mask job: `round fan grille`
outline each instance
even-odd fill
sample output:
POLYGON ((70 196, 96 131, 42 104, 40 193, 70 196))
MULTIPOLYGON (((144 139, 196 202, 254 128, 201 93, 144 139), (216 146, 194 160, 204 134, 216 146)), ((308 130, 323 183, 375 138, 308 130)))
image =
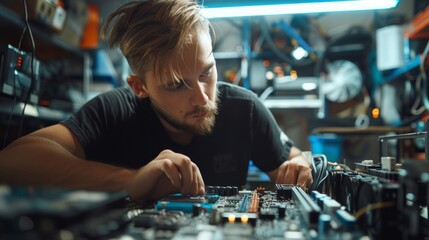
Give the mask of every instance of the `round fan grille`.
POLYGON ((344 102, 349 100, 353 98, 359 94, 361 90, 363 83, 363 77, 361 72, 358 66, 351 61, 343 60, 338 60, 328 64, 327 69, 327 78, 323 86, 323 90, 325 95, 328 100, 335 102, 344 102))

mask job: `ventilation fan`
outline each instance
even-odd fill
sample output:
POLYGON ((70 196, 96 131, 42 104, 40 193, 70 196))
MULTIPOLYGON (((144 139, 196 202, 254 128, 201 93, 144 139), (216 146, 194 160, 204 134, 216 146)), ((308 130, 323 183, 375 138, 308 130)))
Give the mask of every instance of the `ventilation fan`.
POLYGON ((359 94, 362 88, 363 82, 363 76, 358 66, 351 61, 343 60, 337 60, 332 62, 327 65, 327 75, 325 81, 323 85, 323 92, 328 100, 341 103, 350 100, 359 94))

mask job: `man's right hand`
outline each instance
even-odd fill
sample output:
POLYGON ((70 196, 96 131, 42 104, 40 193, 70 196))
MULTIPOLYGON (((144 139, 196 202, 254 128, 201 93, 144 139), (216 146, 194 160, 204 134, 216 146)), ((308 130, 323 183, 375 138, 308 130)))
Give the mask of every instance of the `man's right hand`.
POLYGON ((155 200, 173 193, 179 192, 185 195, 197 195, 205 193, 205 185, 201 174, 197 165, 190 160, 190 158, 182 154, 176 153, 170 150, 163 150, 156 158, 146 165, 134 172, 134 177, 130 180, 128 191, 132 199, 140 199, 155 200))

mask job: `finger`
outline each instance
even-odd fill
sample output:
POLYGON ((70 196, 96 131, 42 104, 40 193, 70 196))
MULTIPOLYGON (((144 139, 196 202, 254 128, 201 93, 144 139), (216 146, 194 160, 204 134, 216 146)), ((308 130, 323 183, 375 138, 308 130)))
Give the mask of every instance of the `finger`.
POLYGON ((191 190, 193 180, 194 180, 192 168, 192 164, 193 164, 189 157, 185 155, 176 153, 172 151, 167 149, 168 150, 164 150, 159 154, 158 158, 164 157, 169 159, 173 162, 176 169, 179 173, 180 179, 180 181, 176 182, 180 189, 180 192, 185 195, 190 193, 190 188, 191 190))
POLYGON ((306 189, 311 185, 312 179, 311 173, 311 169, 306 168, 302 167, 298 174, 297 179, 297 185, 304 189, 306 189))
POLYGON ((194 181, 194 174, 192 168, 192 164, 193 164, 189 158, 185 156, 184 156, 180 158, 179 159, 176 164, 176 167, 178 167, 181 177, 181 193, 185 195, 190 193, 193 181, 194 181))
POLYGON ((198 187, 198 194, 201 195, 205 194, 206 193, 205 189, 205 185, 204 181, 200 172, 199 171, 198 178, 199 179, 198 182, 199 182, 198 187))
POLYGON ((200 171, 196 164, 193 165, 194 169, 194 177, 196 180, 195 193, 196 195, 200 195, 205 194, 205 185, 200 171))
POLYGON ((191 184, 190 191, 191 192, 187 193, 194 196, 198 194, 198 190, 199 184, 197 174, 198 176, 198 169, 195 164, 192 164, 192 168, 193 176, 194 176, 193 180, 191 184))
POLYGON ((311 168, 307 171, 309 171, 308 176, 307 187, 310 188, 311 188, 311 187, 313 183, 313 179, 312 170, 311 168))
POLYGON ((284 165, 287 163, 285 163, 283 164, 279 167, 276 179, 276 183, 279 183, 280 184, 284 182, 284 179, 283 181, 285 174, 286 176, 287 169, 287 165, 284 165))
POLYGON ((287 171, 284 177, 284 183, 289 184, 291 184, 296 185, 297 181, 298 173, 294 167, 289 166, 287 171))
POLYGON ((296 184, 297 180, 297 175, 296 168, 292 162, 288 162, 284 169, 283 174, 281 175, 279 175, 280 181, 279 183, 288 184, 296 184))
POLYGON ((181 176, 174 163, 169 159, 161 159, 154 164, 156 164, 160 167, 157 167, 168 177, 173 185, 174 186, 178 188, 182 187, 181 186, 181 176))
POLYGON ((161 151, 159 155, 158 156, 158 157, 163 158, 168 158, 166 157, 171 156, 171 154, 175 154, 174 152, 168 149, 164 149, 166 150, 161 151))

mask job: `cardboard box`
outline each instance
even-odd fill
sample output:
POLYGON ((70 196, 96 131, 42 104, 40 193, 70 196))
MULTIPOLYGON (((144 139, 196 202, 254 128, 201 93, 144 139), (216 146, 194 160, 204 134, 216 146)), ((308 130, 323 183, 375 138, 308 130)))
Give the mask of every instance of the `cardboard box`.
POLYGON ((80 48, 80 44, 85 27, 87 23, 88 15, 88 7, 85 1, 78 0, 72 0, 64 2, 64 7, 67 13, 67 16, 64 27, 62 31, 58 33, 58 37, 63 41, 67 43, 73 47, 80 48))

